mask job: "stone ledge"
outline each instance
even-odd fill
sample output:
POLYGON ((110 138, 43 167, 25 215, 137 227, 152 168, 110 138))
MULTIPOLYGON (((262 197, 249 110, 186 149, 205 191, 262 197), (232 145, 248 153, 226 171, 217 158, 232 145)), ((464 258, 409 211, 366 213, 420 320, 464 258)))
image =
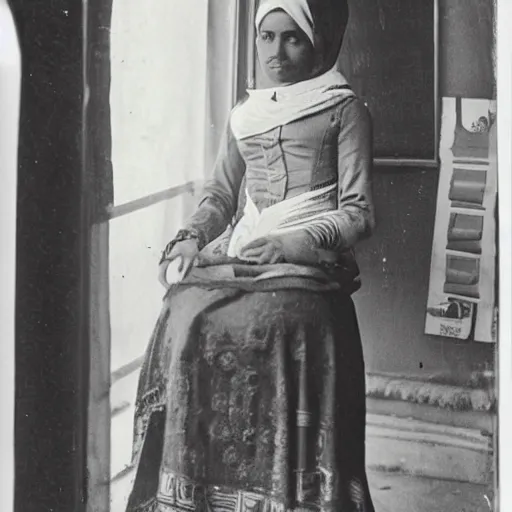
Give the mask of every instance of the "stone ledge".
POLYGON ((471 411, 494 412, 496 404, 495 391, 456 386, 423 381, 412 378, 405 378, 382 374, 367 374, 366 383, 366 393, 369 398, 385 399, 409 402, 423 405, 427 405, 455 411, 471 411))

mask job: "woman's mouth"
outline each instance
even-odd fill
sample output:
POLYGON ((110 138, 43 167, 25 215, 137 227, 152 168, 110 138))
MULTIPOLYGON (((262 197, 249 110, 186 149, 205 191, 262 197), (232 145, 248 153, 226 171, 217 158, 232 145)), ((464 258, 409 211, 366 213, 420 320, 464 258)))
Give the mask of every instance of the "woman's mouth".
POLYGON ((270 69, 278 70, 283 69, 286 67, 286 63, 279 62, 275 62, 268 65, 270 69))

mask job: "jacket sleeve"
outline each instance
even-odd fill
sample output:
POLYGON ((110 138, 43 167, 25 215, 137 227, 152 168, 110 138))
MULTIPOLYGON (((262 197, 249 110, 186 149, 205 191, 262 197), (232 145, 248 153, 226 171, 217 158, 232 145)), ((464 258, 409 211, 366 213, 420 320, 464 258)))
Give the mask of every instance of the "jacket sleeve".
POLYGON ((340 129, 338 139, 338 208, 328 215, 308 228, 309 234, 313 237, 318 248, 338 251, 352 248, 357 242, 369 236, 372 232, 375 225, 375 218, 372 191, 372 174, 373 156, 372 125, 370 115, 365 105, 359 99, 354 99, 342 106, 340 114, 340 129))
POLYGON ((236 212, 241 184, 245 173, 245 163, 239 151, 237 142, 228 123, 227 128, 221 141, 218 154, 211 177, 206 181, 199 204, 195 212, 184 226, 184 230, 191 230, 198 234, 199 249, 201 249, 206 245, 223 233, 232 220, 236 212))

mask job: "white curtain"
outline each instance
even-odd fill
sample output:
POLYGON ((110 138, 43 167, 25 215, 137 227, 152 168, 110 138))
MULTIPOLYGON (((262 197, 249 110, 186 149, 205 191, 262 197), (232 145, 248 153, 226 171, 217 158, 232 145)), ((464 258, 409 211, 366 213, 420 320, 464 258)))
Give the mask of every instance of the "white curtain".
POLYGON ((206 0, 149 0, 145 2, 129 2, 114 0, 111 36, 111 56, 112 76, 111 95, 114 178, 114 204, 121 204, 164 189, 190 181, 202 179, 217 148, 219 133, 223 129, 233 100, 234 69, 236 57, 237 0, 218 0, 214 2, 206 0))
MULTIPOLYGON (((145 2, 130 2, 113 0, 111 43, 111 92, 112 156, 114 191, 114 206, 122 205, 191 181, 201 182, 211 170, 221 135, 234 99, 235 70, 237 53, 238 0, 149 0, 145 2)), ((195 200, 189 193, 113 220, 110 224, 110 298, 112 333, 112 370, 116 369, 142 353, 160 303, 162 290, 156 280, 156 267, 162 249, 174 235, 195 204, 195 200), (138 303, 140 296, 147 298, 144 306, 138 303), (136 307, 137 315, 126 315, 136 307)))
POLYGON ((208 0, 149 0, 145 2, 130 2, 114 0, 111 35, 111 56, 112 76, 111 95, 114 178, 114 204, 121 204, 196 178, 203 171, 204 131, 206 104, 208 0))

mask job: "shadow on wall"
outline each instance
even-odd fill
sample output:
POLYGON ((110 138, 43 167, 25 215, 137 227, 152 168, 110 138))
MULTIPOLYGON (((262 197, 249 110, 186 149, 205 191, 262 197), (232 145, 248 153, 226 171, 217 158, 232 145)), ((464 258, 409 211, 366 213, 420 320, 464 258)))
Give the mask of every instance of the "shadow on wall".
POLYGON ((494 0, 439 0, 440 74, 440 81, 441 95, 489 99, 495 97, 494 62, 494 0))

